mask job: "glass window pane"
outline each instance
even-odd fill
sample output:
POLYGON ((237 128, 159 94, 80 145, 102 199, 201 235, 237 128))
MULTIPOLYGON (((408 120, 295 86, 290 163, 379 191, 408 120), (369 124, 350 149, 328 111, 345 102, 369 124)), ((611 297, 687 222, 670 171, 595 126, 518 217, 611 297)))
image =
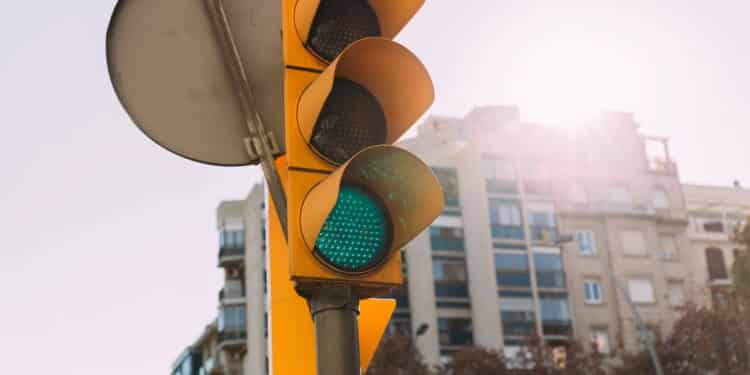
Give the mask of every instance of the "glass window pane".
POLYGON ((495 254, 495 261, 496 269, 514 270, 518 270, 523 271, 528 270, 528 257, 524 254, 515 254, 504 253, 500 254, 495 254))
POLYGON ((534 256, 535 265, 538 270, 562 270, 562 263, 561 258, 559 254, 549 254, 535 253, 534 256))

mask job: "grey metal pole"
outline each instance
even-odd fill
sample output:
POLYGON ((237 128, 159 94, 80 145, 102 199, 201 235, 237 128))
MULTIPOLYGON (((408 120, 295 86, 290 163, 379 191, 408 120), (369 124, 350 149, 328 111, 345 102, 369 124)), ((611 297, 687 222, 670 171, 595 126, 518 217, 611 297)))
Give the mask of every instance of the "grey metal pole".
POLYGON ((611 276, 616 289, 619 289, 626 301, 629 305, 633 313, 640 340, 641 340, 645 343, 655 370, 656 375, 664 375, 662 365, 655 348, 653 337, 646 335, 647 329, 636 306, 631 299, 626 289, 614 275, 613 273, 611 276))
POLYGON ((308 300, 313 320, 316 340, 317 375, 360 375, 360 357, 358 331, 359 300, 349 285, 326 285, 313 292, 312 296, 308 300))

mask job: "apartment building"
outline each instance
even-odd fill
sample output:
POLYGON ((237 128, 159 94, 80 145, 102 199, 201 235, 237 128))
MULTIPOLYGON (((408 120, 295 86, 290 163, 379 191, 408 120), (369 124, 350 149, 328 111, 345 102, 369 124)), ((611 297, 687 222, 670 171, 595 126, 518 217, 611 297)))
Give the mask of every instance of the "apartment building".
MULTIPOLYGON (((670 160, 666 140, 641 135, 630 113, 605 113, 593 123, 571 132, 522 122, 516 107, 487 107, 474 110, 464 118, 430 117, 419 129, 418 136, 401 144, 416 152, 432 166, 445 188, 447 206, 443 215, 405 250, 408 267, 408 312, 413 330, 424 322, 433 328, 415 342, 429 362, 437 363, 463 344, 474 344, 502 350, 512 358, 528 336, 537 335, 553 346, 564 346, 571 339, 596 342, 602 353, 617 348, 635 350, 640 346, 632 312, 622 293, 627 293, 655 334, 667 334, 679 314, 676 309, 683 304, 695 284, 686 266, 676 254, 689 246, 685 230, 688 220, 676 165, 670 160)), ((406 316, 407 307, 398 311, 406 316)))
MULTIPOLYGON (((540 336, 548 345, 564 347, 572 341, 593 343, 602 354, 618 349, 637 350, 642 346, 629 298, 654 335, 668 335, 685 302, 707 303, 716 287, 727 283, 733 248, 728 229, 748 213, 750 194, 747 190, 681 185, 677 166, 670 157, 667 139, 642 134, 631 113, 605 113, 587 125, 570 131, 523 122, 517 107, 481 107, 462 118, 431 116, 420 125, 416 136, 399 143, 424 159, 432 168, 443 186, 446 206, 442 215, 404 249, 404 285, 389 295, 398 301, 389 330, 410 334, 428 364, 439 364, 464 345, 477 345, 503 351, 510 359, 516 356, 529 336, 540 336), (722 221, 722 236, 715 236, 718 227, 716 220, 722 221)), ((234 353, 246 374, 265 374, 268 366, 265 219, 263 189, 257 184, 245 200, 223 202, 217 211, 220 246, 219 265, 225 269, 226 283, 221 296, 216 338, 245 336, 244 344, 230 345, 221 352, 234 353)))
POLYGON ((218 308, 216 320, 208 325, 197 341, 184 350, 172 366, 172 375, 230 375, 267 374, 266 343, 267 338, 265 292, 265 217, 262 187, 257 184, 245 200, 221 202, 217 210, 218 254, 218 267, 222 269, 224 274, 224 284, 218 295, 218 308))
POLYGON ((726 187, 691 185, 687 184, 683 186, 688 204, 689 221, 688 234, 691 244, 691 250, 694 255, 691 259, 691 271, 699 281, 703 283, 704 287, 696 297, 700 297, 699 301, 706 304, 721 304, 725 302, 731 289, 732 282, 731 271, 736 254, 740 251, 747 251, 738 246, 734 241, 734 233, 736 228, 743 226, 750 215, 750 190, 742 188, 739 182, 735 182, 733 187, 726 187))

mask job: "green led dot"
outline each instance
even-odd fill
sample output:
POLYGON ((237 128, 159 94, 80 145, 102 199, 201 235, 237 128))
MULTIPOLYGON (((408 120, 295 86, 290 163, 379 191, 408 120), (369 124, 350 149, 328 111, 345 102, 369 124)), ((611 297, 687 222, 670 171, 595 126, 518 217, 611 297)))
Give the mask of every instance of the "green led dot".
POLYGON ((379 201, 363 189, 355 186, 345 185, 341 187, 336 205, 329 215, 320 232, 315 245, 315 250, 321 258, 336 268, 348 272, 358 272, 366 270, 379 262, 386 254, 390 247, 391 235, 391 226, 385 211, 379 201))

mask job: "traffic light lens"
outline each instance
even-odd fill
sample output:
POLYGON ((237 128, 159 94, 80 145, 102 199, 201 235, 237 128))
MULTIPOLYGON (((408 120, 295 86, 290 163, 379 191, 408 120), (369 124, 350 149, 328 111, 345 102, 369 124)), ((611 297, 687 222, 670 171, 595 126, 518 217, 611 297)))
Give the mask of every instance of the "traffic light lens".
POLYGON ((333 60, 351 43, 366 37, 381 36, 380 25, 376 14, 366 0, 322 0, 312 24, 308 41, 308 47, 320 57, 329 62, 333 60))
POLYGON ((366 191, 356 186, 343 185, 340 190, 336 205, 326 220, 316 240, 315 251, 324 261, 336 268, 348 272, 362 272, 379 264, 387 254, 391 239, 391 226, 385 211, 379 201, 366 191))
POLYGON ((325 158, 338 165, 343 163, 361 150, 369 146, 386 143, 386 120, 382 109, 376 98, 364 87, 350 80, 337 78, 329 95, 320 113, 312 134, 311 141, 312 147, 325 158))

